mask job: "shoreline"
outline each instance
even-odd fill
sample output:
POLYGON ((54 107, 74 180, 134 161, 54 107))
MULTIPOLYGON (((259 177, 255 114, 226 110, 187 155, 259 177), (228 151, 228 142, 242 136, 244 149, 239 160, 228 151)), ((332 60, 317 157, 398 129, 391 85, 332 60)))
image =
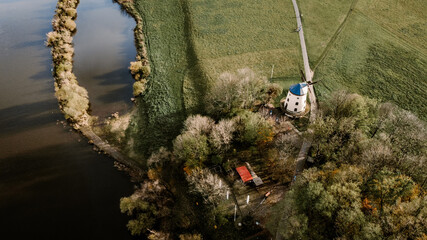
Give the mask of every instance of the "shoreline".
MULTIPOLYGON (((52 22, 52 31, 47 34, 46 46, 50 47, 52 56, 54 85, 55 89, 55 97, 57 98, 59 107, 65 118, 75 130, 79 132, 89 140, 89 143, 94 145, 100 150, 114 159, 118 164, 114 165, 120 169, 128 172, 132 179, 138 181, 143 174, 142 168, 134 161, 125 155, 118 149, 107 142, 94 132, 93 125, 97 118, 89 113, 90 104, 87 90, 79 85, 76 77, 73 72, 73 62, 74 50, 73 37, 76 32, 77 7, 80 0, 58 0, 52 22)), ((115 1, 128 12, 136 22, 136 26, 134 30, 135 43, 137 50, 136 60, 141 62, 145 66, 149 66, 144 42, 138 41, 144 39, 142 32, 142 19, 130 11, 134 7, 130 4, 122 4, 118 1, 115 1)))

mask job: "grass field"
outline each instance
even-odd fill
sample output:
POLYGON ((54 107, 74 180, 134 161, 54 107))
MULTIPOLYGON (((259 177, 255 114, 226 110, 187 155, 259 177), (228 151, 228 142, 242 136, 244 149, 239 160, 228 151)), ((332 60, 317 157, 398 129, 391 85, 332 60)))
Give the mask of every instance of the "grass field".
POLYGON ((193 27, 193 39, 196 53, 203 69, 208 75, 210 79, 214 79, 224 72, 229 71, 234 71, 240 68, 249 67, 262 76, 270 77, 272 65, 274 65, 274 81, 286 87, 293 83, 300 81, 299 71, 302 67, 302 60, 300 51, 298 35, 294 31, 296 27, 295 15, 291 1, 267 0, 240 0, 236 1, 222 0, 188 0, 193 27))
MULTIPOLYGON (((320 100, 332 91, 344 88, 382 101, 391 101, 403 108, 413 112, 423 119, 427 121, 427 114, 425 94, 427 90, 427 59, 425 49, 425 37, 426 25, 422 13, 427 12, 427 6, 416 0, 405 5, 403 1, 393 0, 375 1, 359 0, 347 20, 342 30, 331 44, 330 48, 325 57, 316 70, 314 80, 323 79, 322 83, 318 85, 316 89, 320 100)), ((316 14, 323 15, 322 11, 303 9, 305 16, 316 14)), ((318 21, 315 28, 325 28, 330 23, 318 21)), ((305 20, 308 35, 310 28, 305 20)), ((312 52, 309 48, 309 58, 312 52)), ((319 15, 319 19, 324 17, 319 15)), ((314 53, 315 57, 319 53, 314 53)))
POLYGON ((152 151, 163 145, 167 145, 180 131, 182 122, 185 118, 186 112, 185 113, 183 90, 183 81, 188 70, 187 47, 187 40, 184 21, 185 17, 179 0, 170 1, 139 0, 134 2, 138 11, 142 16, 145 22, 144 31, 152 71, 147 88, 147 92, 141 97, 137 99, 138 111, 135 117, 137 119, 132 120, 133 125, 128 129, 128 133, 133 139, 135 145, 134 149, 138 156, 143 156, 147 157, 152 151))
POLYGON ((310 64, 313 67, 317 62, 333 36, 336 31, 345 19, 353 0, 319 0, 315 1, 297 0, 300 11, 302 15, 302 20, 307 48, 310 64))

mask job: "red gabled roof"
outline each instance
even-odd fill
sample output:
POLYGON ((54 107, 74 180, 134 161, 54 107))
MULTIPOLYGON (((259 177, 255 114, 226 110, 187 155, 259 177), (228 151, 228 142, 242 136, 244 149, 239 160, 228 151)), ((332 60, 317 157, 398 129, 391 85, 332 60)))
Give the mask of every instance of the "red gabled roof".
POLYGON ((236 168, 236 169, 240 176, 244 183, 245 182, 252 180, 253 178, 252 176, 246 167, 247 166, 243 166, 236 168))

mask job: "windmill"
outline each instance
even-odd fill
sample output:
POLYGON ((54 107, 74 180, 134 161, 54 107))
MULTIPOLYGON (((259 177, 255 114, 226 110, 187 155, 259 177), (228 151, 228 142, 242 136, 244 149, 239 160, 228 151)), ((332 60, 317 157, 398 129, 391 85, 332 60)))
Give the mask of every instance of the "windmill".
POLYGON ((301 82, 290 86, 288 93, 285 100, 281 102, 281 106, 285 113, 290 115, 293 116, 300 116, 304 115, 307 111, 306 110, 306 106, 308 89, 309 85, 312 85, 317 83, 321 80, 314 82, 308 82, 305 77, 304 73, 301 69, 300 71, 301 75, 301 82))

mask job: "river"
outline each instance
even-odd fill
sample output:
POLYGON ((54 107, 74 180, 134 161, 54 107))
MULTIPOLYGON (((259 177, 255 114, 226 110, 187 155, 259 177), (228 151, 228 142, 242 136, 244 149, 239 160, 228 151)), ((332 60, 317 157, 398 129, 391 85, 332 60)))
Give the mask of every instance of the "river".
MULTIPOLYGON (((65 119, 58 109, 57 101, 54 96, 53 79, 51 75, 51 60, 49 49, 44 46, 45 34, 51 30, 50 24, 56 4, 56 0, 0 0, 0 175, 0 237, 4 239, 132 239, 126 228, 128 218, 119 211, 119 198, 132 194, 133 186, 126 174, 115 169, 111 158, 95 152, 85 139, 60 122, 65 119)), ((82 85, 88 88, 93 111, 102 115, 107 114, 107 109, 114 111, 124 111, 129 107, 128 100, 131 96, 130 75, 126 77, 128 62, 134 58, 135 54, 131 29, 134 25, 133 20, 121 13, 118 5, 108 0, 82 0, 78 8, 78 31, 75 39, 76 59, 76 73, 82 85), (95 49, 93 43, 97 37, 102 38, 95 49), (102 59, 101 64, 92 65, 95 59, 102 59), (109 21, 96 16, 105 15, 109 21)))

